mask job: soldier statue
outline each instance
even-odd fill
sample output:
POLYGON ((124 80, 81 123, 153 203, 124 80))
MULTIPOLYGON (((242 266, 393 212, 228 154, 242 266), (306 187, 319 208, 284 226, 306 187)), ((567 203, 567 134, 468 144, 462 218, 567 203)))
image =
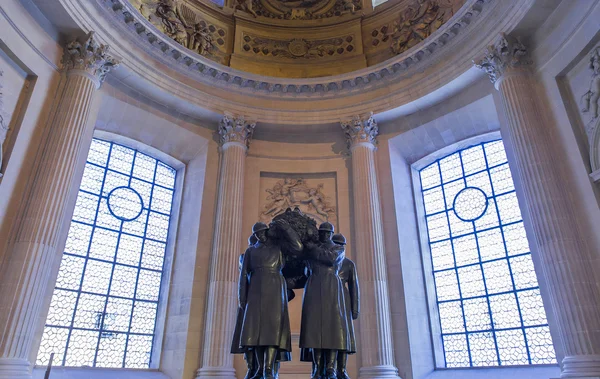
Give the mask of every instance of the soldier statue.
MULTIPOLYGON (((343 284, 345 307, 345 313, 348 327, 349 343, 349 349, 345 351, 338 351, 337 358, 337 379, 349 379, 346 367, 348 354, 356 354, 356 340, 352 321, 358 318, 360 310, 360 300, 358 276, 354 262, 348 258, 345 258, 342 263, 341 268, 338 274, 343 284)), ((346 246, 346 238, 341 234, 334 234, 332 240, 335 244, 346 246)))
MULTIPOLYGON (((239 305, 244 313, 239 346, 243 349, 254 349, 258 366, 256 376, 261 376, 265 379, 274 379, 276 375, 276 359, 279 353, 291 352, 291 333, 289 321, 287 289, 286 280, 282 273, 285 261, 281 248, 267 231, 270 227, 259 221, 253 227, 253 234, 259 242, 247 249, 243 257, 239 283, 239 305)), ((297 234, 285 220, 276 220, 271 223, 280 233, 279 237, 287 239, 286 250, 294 254, 301 254, 303 246, 297 234)))
MULTIPOLYGON (((252 348, 244 348, 240 346, 240 341, 242 325, 243 323, 245 310, 239 307, 237 313, 236 323, 232 340, 231 348, 230 352, 233 354, 243 354, 247 365, 247 372, 244 379, 251 379, 255 377, 258 367, 254 352, 252 348)), ((253 233, 248 239, 248 249, 259 241, 253 233)), ((242 270, 243 259, 245 254, 241 254, 239 261, 239 270, 242 270)))
POLYGON ((337 245, 331 240, 334 229, 332 223, 326 222, 319 226, 319 241, 315 243, 310 241, 305 242, 305 252, 307 260, 308 279, 306 283, 303 302, 300 338, 300 348, 312 350, 313 365, 317 369, 312 372, 312 378, 317 379, 324 373, 327 379, 336 379, 336 369, 335 365, 338 351, 351 351, 344 293, 344 286, 339 274, 344 258, 345 249, 343 245, 337 245))

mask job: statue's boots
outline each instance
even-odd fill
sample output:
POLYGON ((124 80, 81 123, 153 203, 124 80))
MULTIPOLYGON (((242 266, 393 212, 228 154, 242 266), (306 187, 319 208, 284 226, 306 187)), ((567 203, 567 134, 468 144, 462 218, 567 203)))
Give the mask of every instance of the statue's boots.
POLYGON ((247 372, 244 378, 245 379, 259 379, 256 376, 258 370, 258 366, 254 351, 250 350, 244 354, 247 366, 247 372))
POLYGON ((350 378, 345 368, 341 369, 338 368, 337 373, 337 379, 350 379, 350 378))

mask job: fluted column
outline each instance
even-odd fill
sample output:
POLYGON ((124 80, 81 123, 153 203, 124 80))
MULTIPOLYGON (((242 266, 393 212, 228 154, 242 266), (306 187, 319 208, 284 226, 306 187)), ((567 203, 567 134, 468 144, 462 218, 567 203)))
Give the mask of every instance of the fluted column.
POLYGON ((221 159, 216 218, 211 258, 210 277, 204 339, 202 368, 197 371, 197 378, 211 378, 234 379, 233 356, 230 351, 238 303, 237 296, 239 256, 242 252, 242 218, 245 156, 255 125, 239 117, 226 115, 220 123, 219 128, 222 155, 221 159))
POLYGON ((502 34, 496 43, 488 48, 483 58, 474 64, 485 71, 500 92, 507 122, 502 128, 502 137, 509 141, 515 155, 510 163, 513 174, 518 176, 522 185, 523 211, 529 215, 541 267, 536 267, 539 274, 543 275, 548 287, 552 307, 561 341, 554 341, 555 345, 561 343, 565 356, 562 361, 561 378, 600 378, 600 294, 595 282, 591 253, 576 229, 576 216, 568 200, 568 190, 556 169, 559 165, 553 150, 549 131, 540 108, 541 104, 536 100, 535 81, 529 67, 531 63, 525 47, 515 38, 502 34))
POLYGON ((377 176, 375 164, 376 137, 378 133, 377 125, 372 116, 365 120, 357 116, 349 122, 342 122, 342 127, 346 135, 349 150, 351 151, 355 241, 354 246, 361 285, 361 314, 359 318, 360 342, 359 350, 361 362, 359 373, 359 379, 384 378, 398 378, 398 371, 394 363, 390 307, 389 300, 382 218, 377 176))
POLYGON ((55 261, 61 257, 61 252, 57 251, 57 242, 60 238, 59 232, 69 211, 65 206, 74 177, 77 156, 81 146, 90 142, 83 140, 84 136, 92 134, 85 130, 91 126, 87 123, 93 97, 108 71, 118 63, 109 55, 107 46, 97 44, 91 32, 85 39, 71 42, 65 48, 62 62, 66 71, 66 82, 54 117, 49 124, 48 136, 36 163, 36 167, 28 185, 28 189, 11 231, 0 273, 0 379, 31 378, 31 363, 29 359, 36 326, 39 319, 50 273, 55 261))

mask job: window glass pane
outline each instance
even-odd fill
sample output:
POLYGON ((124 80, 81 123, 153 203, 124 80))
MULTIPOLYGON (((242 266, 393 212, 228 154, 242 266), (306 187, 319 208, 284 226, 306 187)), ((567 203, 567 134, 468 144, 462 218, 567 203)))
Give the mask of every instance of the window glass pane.
POLYGON ((420 171, 423 200, 440 323, 446 367, 464 367, 543 364, 557 363, 544 309, 509 166, 502 141, 498 140, 470 147, 453 153, 431 164, 420 171))
POLYGON ((162 278, 163 265, 173 200, 176 171, 158 160, 127 147, 94 138, 89 153, 69 232, 36 363, 43 366, 48 363, 51 353, 55 353, 53 365, 123 368, 149 368, 162 278))

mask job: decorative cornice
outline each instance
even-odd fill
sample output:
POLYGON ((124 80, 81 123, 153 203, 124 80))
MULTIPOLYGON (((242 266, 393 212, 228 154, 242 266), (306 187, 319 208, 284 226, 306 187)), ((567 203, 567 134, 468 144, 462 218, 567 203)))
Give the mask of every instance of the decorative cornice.
POLYGON ((487 48, 483 57, 473 61, 474 65, 487 73, 491 81, 495 84, 501 76, 505 74, 508 70, 515 68, 523 68, 533 63, 529 58, 527 48, 522 44, 518 38, 508 35, 504 33, 500 33, 498 40, 492 45, 487 48))
POLYGON ((341 122, 341 126, 345 134, 348 149, 351 150, 355 147, 361 144, 368 144, 375 148, 378 143, 376 138, 378 134, 378 126, 376 121, 373 117, 372 111, 367 119, 357 115, 350 120, 341 122))
POLYGON ((122 23, 148 46, 147 51, 169 64, 180 65, 187 73, 201 81, 210 82, 211 86, 219 86, 253 94, 257 92, 274 93, 286 97, 296 97, 300 94, 306 97, 337 97, 340 92, 350 89, 357 91, 363 88, 389 84, 390 80, 400 80, 407 70, 423 65, 425 61, 430 61, 433 56, 460 33, 464 33, 492 0, 471 0, 449 21, 419 45, 383 63, 351 73, 322 78, 292 79, 258 76, 215 63, 185 48, 164 34, 137 12, 127 0, 95 0, 111 13, 118 21, 122 23))
POLYGON ((64 50, 63 57, 61 62, 65 70, 82 70, 88 73, 97 79, 99 85, 103 82, 108 72, 119 65, 120 61, 108 54, 109 46, 96 43, 94 36, 94 32, 90 31, 83 40, 77 39, 68 43, 64 50))
POLYGON ((248 149, 256 123, 254 122, 248 121, 242 116, 234 116, 230 114, 225 114, 219 124, 218 131, 220 136, 219 143, 221 147, 228 143, 237 143, 243 145, 248 149))

